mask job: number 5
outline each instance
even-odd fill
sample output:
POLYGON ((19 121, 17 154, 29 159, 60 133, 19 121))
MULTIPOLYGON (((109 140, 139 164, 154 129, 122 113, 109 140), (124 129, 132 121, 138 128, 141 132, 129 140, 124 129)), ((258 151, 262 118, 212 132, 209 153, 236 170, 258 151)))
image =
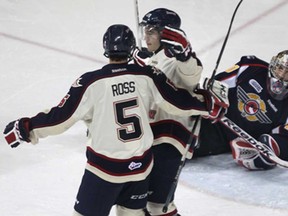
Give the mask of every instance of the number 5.
POLYGON ((130 111, 133 109, 138 107, 138 102, 137 98, 133 98, 131 99, 114 103, 114 109, 115 111, 116 123, 121 127, 117 129, 117 132, 119 139, 125 142, 128 142, 139 138, 142 137, 143 133, 141 124, 141 120, 140 116, 137 115, 136 112, 128 115, 126 113, 129 109, 130 111))

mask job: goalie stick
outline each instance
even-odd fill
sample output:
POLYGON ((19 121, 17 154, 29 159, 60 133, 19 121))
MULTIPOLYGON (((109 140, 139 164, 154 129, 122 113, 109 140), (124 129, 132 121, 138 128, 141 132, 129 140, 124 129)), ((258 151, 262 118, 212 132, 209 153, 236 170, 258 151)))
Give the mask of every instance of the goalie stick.
MULTIPOLYGON (((193 148, 194 149, 197 143, 197 140, 194 141, 194 137, 197 136, 197 138, 199 134, 195 135, 195 131, 199 122, 201 118, 202 117, 198 116, 194 123, 188 143, 185 150, 186 151, 182 156, 178 169, 177 173, 174 180, 172 184, 168 195, 164 206, 162 210, 165 214, 167 212, 168 206, 175 191, 180 175, 182 169, 185 163, 186 159, 186 155, 188 152, 193 142, 194 145, 193 148)), ((216 62, 216 65, 214 69, 210 79, 211 81, 209 85, 208 86, 211 90, 214 82, 216 72, 223 53, 227 42, 228 40, 231 29, 234 19, 234 18, 239 7, 243 0, 240 0, 240 1, 237 5, 232 16, 229 27, 220 52, 218 58, 216 62)), ((199 133, 200 129, 198 132, 199 133)))
POLYGON ((211 81, 210 86, 210 88, 211 90, 215 79, 216 72, 217 70, 221 59, 229 37, 233 22, 237 11, 239 7, 243 0, 240 0, 236 7, 232 16, 228 30, 225 38, 221 49, 217 59, 215 67, 213 71, 210 79, 211 81))
POLYGON ((266 145, 260 142, 250 135, 245 131, 228 118, 224 116, 224 117, 220 119, 220 122, 228 128, 237 135, 246 141, 252 146, 256 149, 264 156, 268 158, 277 164, 283 167, 288 168, 288 161, 285 161, 279 158, 272 149, 271 149, 266 145))
MULTIPOLYGON (((288 161, 285 161, 281 159, 276 155, 274 151, 264 144, 260 142, 254 138, 228 118, 224 116, 220 121, 223 124, 231 130, 240 137, 244 139, 249 143, 263 155, 273 161, 280 166, 288 168, 288 161)), ((240 0, 233 14, 229 28, 222 47, 216 63, 215 69, 214 69, 210 79, 211 79, 210 86, 209 88, 211 89, 213 85, 215 78, 216 71, 218 67, 220 61, 229 36, 231 28, 236 12, 238 9, 243 0, 240 0)))

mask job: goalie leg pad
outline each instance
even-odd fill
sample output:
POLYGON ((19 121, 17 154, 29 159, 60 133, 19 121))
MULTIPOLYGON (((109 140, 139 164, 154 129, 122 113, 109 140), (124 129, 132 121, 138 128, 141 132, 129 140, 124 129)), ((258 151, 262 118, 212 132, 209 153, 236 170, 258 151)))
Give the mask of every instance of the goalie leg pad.
POLYGON ((280 154, 280 148, 276 140, 271 136, 267 134, 262 134, 259 138, 258 140, 262 143, 266 144, 267 145, 274 151, 277 156, 281 155, 280 154))
POLYGON ((248 143, 244 140, 240 138, 235 138, 237 139, 232 140, 230 144, 234 161, 239 165, 244 167, 249 170, 265 170, 270 169, 276 166, 276 164, 268 159, 263 157, 258 150, 254 148, 248 143))

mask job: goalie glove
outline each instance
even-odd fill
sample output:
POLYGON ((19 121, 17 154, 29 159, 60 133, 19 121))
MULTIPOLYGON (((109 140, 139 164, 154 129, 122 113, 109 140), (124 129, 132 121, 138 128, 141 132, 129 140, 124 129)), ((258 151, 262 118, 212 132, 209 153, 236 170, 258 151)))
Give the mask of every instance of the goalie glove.
POLYGON ((176 57, 177 60, 184 62, 188 60, 191 57, 192 53, 192 49, 190 43, 187 38, 185 33, 182 30, 166 26, 165 26, 162 32, 161 37, 161 42, 164 46, 165 48, 165 52, 166 56, 171 57, 176 57))
POLYGON ((143 48, 142 49, 141 51, 138 47, 136 47, 133 52, 133 59, 135 64, 139 64, 138 65, 143 67, 143 66, 147 65, 148 61, 152 55, 147 49, 143 48))
POLYGON ((211 84, 211 80, 208 78, 206 78, 203 85, 204 90, 197 90, 196 93, 199 93, 203 95, 207 104, 207 108, 209 112, 209 116, 203 116, 204 118, 209 119, 214 123, 221 119, 226 113, 229 106, 228 93, 228 85, 222 82, 215 80, 214 79, 213 85, 209 85, 211 84))
POLYGON ((30 142, 29 135, 29 118, 22 118, 15 121, 11 122, 6 126, 4 131, 3 133, 7 142, 12 148, 16 147, 25 141, 26 142, 30 142))
MULTIPOLYGON (((251 146, 249 143, 242 139, 238 137, 230 142, 230 146, 232 151, 232 155, 235 162, 239 165, 249 170, 265 170, 270 169, 276 166, 276 164, 269 159, 262 155, 261 154, 258 150, 251 146)), ((271 136, 267 134, 264 134, 259 137, 259 141, 264 144, 269 146, 275 153, 277 155, 281 154, 280 153, 279 148, 277 143, 271 136)))

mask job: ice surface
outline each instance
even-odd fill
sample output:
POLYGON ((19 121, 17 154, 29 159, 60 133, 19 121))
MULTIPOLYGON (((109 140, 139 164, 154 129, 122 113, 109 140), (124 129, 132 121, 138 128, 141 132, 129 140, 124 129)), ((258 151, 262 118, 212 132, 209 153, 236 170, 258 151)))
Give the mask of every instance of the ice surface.
MULTIPOLYGON (((40 0, 0 0, 0 56, 1 60, 0 87, 0 130, 2 131, 9 121, 25 116, 31 116, 42 110, 58 104, 75 79, 83 73, 100 67, 108 61, 103 57, 102 36, 109 25, 116 23, 126 24, 136 31, 134 1, 124 0, 119 1, 107 0, 103 1, 97 0, 40 0)), ((75 196, 79 186, 85 164, 85 126, 79 123, 63 134, 43 139, 35 146, 25 144, 14 150, 7 146, 2 136, 0 136, 0 216, 65 216, 71 215, 75 196)), ((285 183, 288 178, 287 170, 279 167, 273 170, 264 172, 250 172, 235 166, 229 154, 193 160, 184 167, 176 194, 176 202, 182 216, 228 216, 232 215, 279 216, 288 215, 288 187, 285 183)), ((287 49, 287 18, 288 0, 244 0, 236 15, 230 37, 217 71, 224 70, 239 60, 241 56, 252 54, 269 61, 272 56, 282 50, 287 49)), ((177 11, 182 19, 182 27, 190 38, 192 46, 204 64, 204 76, 210 76, 215 66, 232 14, 239 0, 198 0, 193 1, 187 0, 138 0, 140 17, 150 10, 159 7, 166 7, 177 11)), ((111 215, 115 215, 113 208, 111 215)))

